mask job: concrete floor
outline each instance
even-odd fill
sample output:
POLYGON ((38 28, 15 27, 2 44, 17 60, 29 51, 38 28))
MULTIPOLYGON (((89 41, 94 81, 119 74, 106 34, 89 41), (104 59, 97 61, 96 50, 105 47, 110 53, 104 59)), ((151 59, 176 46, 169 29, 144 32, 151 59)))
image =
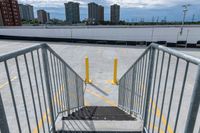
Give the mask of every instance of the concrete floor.
MULTIPOLYGON (((87 85, 85 92, 85 104, 89 106, 95 105, 98 106, 117 106, 118 100, 118 86, 114 86, 108 81, 112 80, 113 72, 113 62, 114 58, 118 58, 119 62, 118 67, 118 80, 122 76, 147 47, 141 46, 127 46, 109 45, 87 44, 79 44, 59 42, 58 43, 54 42, 46 42, 84 79, 85 77, 85 67, 84 60, 87 55, 89 57, 90 67, 90 78, 92 81, 92 85, 87 85)), ((0 55, 5 54, 14 50, 18 50, 22 48, 27 47, 38 44, 41 42, 21 41, 0 40, 0 55)), ((3 71, 4 64, 1 63, 0 66, 0 82, 0 91, 2 95, 4 95, 9 89, 4 70, 3 71)), ((200 58, 200 49, 184 48, 177 48, 177 50, 181 51, 187 54, 200 58)), ((188 84, 192 86, 194 81, 195 69, 190 72, 188 84)), ((6 95, 1 97, 3 97, 3 101, 5 101, 7 106, 12 106, 11 100, 6 98, 6 95)), ((16 73, 13 69, 12 73, 12 77, 16 77, 16 73)), ((9 116, 8 120, 12 121, 14 116, 9 116)), ((190 87, 187 88, 188 92, 189 92, 190 87)), ((36 125, 33 124, 33 130, 36 125)), ((15 78, 13 78, 13 82, 15 82, 15 78)), ((24 133, 28 130, 24 129, 24 133)), ((17 122, 14 119, 13 122, 17 122)), ((174 122, 173 118, 171 121, 174 122)), ((179 84, 179 81, 176 82, 179 84)))

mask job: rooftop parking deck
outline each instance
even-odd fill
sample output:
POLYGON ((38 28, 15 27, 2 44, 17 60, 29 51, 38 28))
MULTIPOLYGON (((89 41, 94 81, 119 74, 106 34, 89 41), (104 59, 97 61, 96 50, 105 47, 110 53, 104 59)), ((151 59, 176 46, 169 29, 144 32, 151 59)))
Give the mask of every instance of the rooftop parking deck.
MULTIPOLYGON (((146 48, 146 46, 135 46, 113 45, 99 45, 95 44, 67 43, 58 42, 60 43, 52 42, 46 42, 75 70, 84 80, 85 76, 85 67, 84 60, 87 55, 89 57, 90 67, 90 77, 92 81, 92 84, 87 85, 85 89, 85 105, 90 106, 96 106, 94 105, 103 106, 117 106, 118 100, 118 91, 117 86, 113 86, 110 81, 113 77, 113 62, 114 58, 118 58, 119 62, 118 71, 118 79, 123 75, 142 53, 146 48)), ((42 43, 43 42, 20 41, 0 40, 0 53, 4 54, 14 50, 18 50, 25 47, 42 43)), ((0 91, 4 100, 4 104, 12 106, 9 99, 10 98, 3 94, 9 90, 8 82, 4 76, 0 75, 0 91)), ((191 65, 192 72, 188 74, 188 86, 186 86, 186 92, 187 96, 191 96, 191 88, 190 83, 193 84, 195 79, 196 68, 191 65)), ((199 49, 190 48, 184 49, 186 48, 175 48, 178 50, 190 55, 200 58, 200 53, 199 49)), ((18 84, 14 81, 18 78, 14 68, 10 70, 11 76, 11 80, 16 84, 18 84)), ((10 116, 8 119, 10 125, 12 125, 12 120, 13 116, 10 116)), ((4 69, 0 69, 0 73, 4 73, 4 69)), ((10 66, 13 67, 16 66, 10 62, 10 66)), ((180 72, 184 72, 184 69, 180 68, 180 72)), ((176 84, 179 84, 180 80, 176 80, 176 84)), ((172 66, 175 67, 175 62, 172 62, 172 66)), ((178 79, 183 78, 180 76, 178 76, 178 79)), ((180 66, 184 63, 180 62, 180 66)), ((183 108, 187 108, 187 106, 183 106, 183 108)), ((22 70, 22 73, 24 73, 25 70, 22 70)), ((163 115, 165 118, 166 112, 163 115)), ((16 91, 19 88, 15 88, 16 91)), ((180 93, 175 91, 174 93, 180 93)), ((33 124, 32 126, 37 126, 33 124)), ((158 59, 161 61, 161 58, 158 59)), ((172 111, 172 113, 176 111, 172 111)))
MULTIPOLYGON (((92 81, 92 84, 87 86, 86 92, 85 97, 86 95, 86 103, 89 105, 98 105, 102 106, 117 105, 117 101, 118 91, 115 86, 111 85, 110 81, 113 77, 113 61, 115 57, 119 59, 118 70, 118 79, 123 75, 134 62, 142 53, 146 48, 146 46, 135 46, 113 45, 107 45, 91 44, 71 43, 57 42, 59 43, 53 42, 46 42, 76 71, 84 80, 85 76, 85 65, 84 61, 86 56, 90 57, 89 58, 90 68, 90 77, 92 81), (87 103, 88 100, 91 103, 87 103), (90 97, 93 96, 95 95, 95 97, 90 97)), ((1 55, 9 52, 17 50, 34 45, 42 43, 43 42, 25 41, 20 41, 0 40, 0 53, 1 55)), ((200 58, 200 53, 199 49, 191 48, 175 48, 178 50, 190 55, 200 58)), ((0 82, 1 84, 0 91, 5 91, 8 86, 7 85, 3 86, 4 84, 4 77, 0 77, 0 82)), ((18 75, 13 75, 14 77, 18 75)))

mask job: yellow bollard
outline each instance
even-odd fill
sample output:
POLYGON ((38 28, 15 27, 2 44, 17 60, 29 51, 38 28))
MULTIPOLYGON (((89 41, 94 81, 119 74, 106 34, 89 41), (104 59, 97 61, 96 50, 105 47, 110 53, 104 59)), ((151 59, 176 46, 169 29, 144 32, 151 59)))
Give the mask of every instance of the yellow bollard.
POLYGON ((116 57, 114 60, 114 64, 113 77, 112 83, 113 85, 117 85, 118 84, 117 75, 117 71, 118 59, 116 57))
POLYGON ((86 56, 85 61, 85 82, 87 83, 91 83, 91 80, 89 78, 89 61, 88 56, 86 56))

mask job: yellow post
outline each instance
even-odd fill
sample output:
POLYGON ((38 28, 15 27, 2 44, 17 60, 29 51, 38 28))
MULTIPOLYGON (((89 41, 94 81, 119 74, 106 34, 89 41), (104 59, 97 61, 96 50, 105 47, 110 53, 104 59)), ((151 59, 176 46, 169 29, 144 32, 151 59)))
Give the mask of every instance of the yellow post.
POLYGON ((87 83, 91 83, 91 80, 89 78, 89 61, 88 56, 86 56, 85 61, 85 82, 87 83))
POLYGON ((114 68, 113 72, 114 70, 113 75, 113 79, 112 83, 113 85, 117 85, 118 84, 117 75, 117 71, 118 59, 116 57, 114 60, 114 68))

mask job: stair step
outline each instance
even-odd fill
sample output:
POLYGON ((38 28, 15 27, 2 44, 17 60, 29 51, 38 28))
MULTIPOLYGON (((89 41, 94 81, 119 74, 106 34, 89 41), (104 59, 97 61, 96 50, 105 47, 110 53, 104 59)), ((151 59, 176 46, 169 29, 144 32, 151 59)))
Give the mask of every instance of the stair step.
POLYGON ((63 117, 62 120, 120 120, 118 121, 123 120, 128 120, 126 121, 130 120, 133 121, 131 120, 136 120, 135 118, 121 110, 117 107, 103 107, 91 106, 87 106, 89 107, 84 107, 78 111, 74 112, 70 115, 67 117, 63 117))
POLYGON ((67 131, 74 132, 121 132, 125 133, 123 132, 141 133, 143 129, 143 123, 142 121, 135 118, 125 112, 121 110, 117 107, 104 107, 91 106, 87 107, 84 107, 78 111, 73 113, 67 117, 60 116, 57 122, 56 123, 56 127, 57 131, 62 132, 69 132, 67 131))

